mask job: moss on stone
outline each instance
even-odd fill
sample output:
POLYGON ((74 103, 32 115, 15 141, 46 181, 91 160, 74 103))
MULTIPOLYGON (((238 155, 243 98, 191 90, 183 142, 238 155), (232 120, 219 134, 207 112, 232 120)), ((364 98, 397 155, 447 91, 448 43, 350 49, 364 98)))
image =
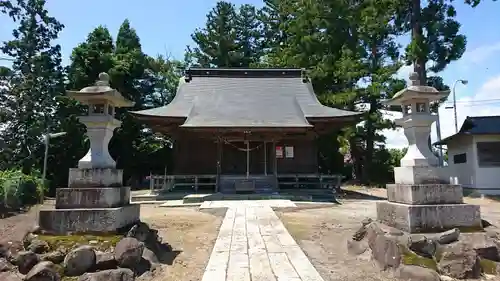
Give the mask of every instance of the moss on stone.
POLYGON ((487 274, 496 275, 497 273, 497 263, 493 261, 486 259, 482 259, 481 257, 480 261, 480 265, 483 273, 487 274))
POLYGON ((405 247, 401 247, 402 249, 402 263, 406 265, 411 265, 425 267, 437 271, 437 263, 434 259, 423 257, 410 250, 405 247))
POLYGON ((67 250, 70 250, 83 245, 89 245, 93 246, 98 250, 103 251, 114 247, 123 237, 122 235, 112 234, 108 235, 74 234, 72 235, 38 235, 38 239, 45 241, 49 244, 50 251, 54 251, 62 247, 67 250))

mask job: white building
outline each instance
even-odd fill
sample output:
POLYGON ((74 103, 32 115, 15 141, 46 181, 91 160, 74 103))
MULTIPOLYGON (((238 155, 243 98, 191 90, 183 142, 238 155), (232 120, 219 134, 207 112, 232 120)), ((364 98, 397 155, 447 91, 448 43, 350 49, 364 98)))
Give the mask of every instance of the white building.
POLYGON ((474 189, 482 194, 489 195, 500 195, 500 116, 483 116, 481 117, 467 117, 462 126, 459 132, 434 144, 437 145, 446 145, 448 149, 448 162, 447 173, 450 177, 451 183, 460 184, 465 188, 474 189))

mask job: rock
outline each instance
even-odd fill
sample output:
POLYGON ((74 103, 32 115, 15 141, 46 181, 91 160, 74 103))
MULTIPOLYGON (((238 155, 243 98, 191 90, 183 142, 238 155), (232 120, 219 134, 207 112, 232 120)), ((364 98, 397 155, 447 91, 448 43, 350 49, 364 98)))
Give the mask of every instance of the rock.
POLYGON ((438 263, 438 268, 441 273, 454 278, 460 279, 473 278, 477 278, 480 276, 481 270, 477 253, 469 246, 463 243, 453 243, 439 250, 443 252, 439 255, 441 256, 438 263))
POLYGON ((95 268, 99 270, 103 270, 114 269, 117 267, 117 263, 115 259, 114 254, 110 252, 96 252, 96 261, 95 268))
POLYGON ((147 248, 144 248, 142 255, 142 258, 148 261, 152 264, 156 264, 160 263, 158 258, 156 254, 154 252, 147 248))
POLYGON ((11 270, 13 269, 13 265, 12 265, 4 258, 0 258, 0 272, 12 271, 11 270))
POLYGON ((414 281, 441 281, 440 276, 437 272, 431 269, 426 268, 417 266, 409 265, 403 265, 397 269, 396 276, 399 278, 403 280, 414 281))
POLYGON ((353 234, 352 239, 354 241, 359 241, 363 240, 366 235, 367 231, 367 227, 364 225, 363 225, 353 234))
POLYGON ((63 264, 65 271, 66 275, 71 276, 76 276, 80 275, 84 273, 95 266, 96 260, 96 255, 92 247, 88 246, 81 246, 69 252, 64 259, 63 264))
POLYGON ((57 268, 55 264, 49 261, 42 261, 34 266, 28 273, 25 277, 25 281, 59 281, 61 278, 58 272, 57 268))
POLYGON ((0 280, 3 281, 23 281, 23 277, 19 274, 14 272, 0 272, 0 280))
POLYGON ((441 275, 440 278, 441 281, 454 281, 455 279, 451 277, 443 275, 441 275))
POLYGON ((28 249, 29 245, 31 244, 33 240, 37 238, 38 236, 32 233, 28 232, 23 238, 22 240, 23 246, 26 249, 28 249))
POLYGON ((379 266, 384 270, 391 268, 397 268, 401 263, 401 249, 397 239, 393 237, 380 234, 382 235, 377 235, 373 243, 373 246, 370 247, 372 251, 372 256, 379 266))
POLYGON ((364 240, 361 241, 349 240, 347 242, 347 250, 349 254, 354 255, 359 255, 365 252, 368 248, 368 242, 364 240))
POLYGON ((121 268, 117 269, 105 270, 93 273, 86 273, 79 277, 78 281, 134 281, 134 274, 131 269, 125 268, 121 268))
POLYGON ((16 254, 13 260, 13 264, 17 266, 20 273, 23 274, 27 274, 39 261, 39 260, 38 256, 34 253, 30 251, 21 251, 16 254))
POLYGON ((15 258, 15 257, 19 252, 24 251, 24 247, 21 241, 16 241, 12 242, 8 241, 10 242, 1 243, 0 246, 0 257, 4 257, 5 258, 10 262, 12 263, 15 258))
POLYGON ((139 222, 133 226, 129 231, 127 234, 127 237, 131 237, 136 239, 141 242, 145 242, 149 240, 152 233, 150 228, 146 223, 142 222, 139 222))
POLYGON ((456 228, 440 233, 436 239, 438 243, 443 244, 448 244, 458 240, 458 239, 460 235, 460 230, 457 228, 456 228))
POLYGON ((484 219, 481 219, 482 227, 485 228, 492 226, 493 226, 490 222, 484 219))
POLYGON ((435 241, 431 240, 429 240, 426 236, 419 234, 413 234, 415 235, 410 235, 409 238, 408 244, 410 249, 415 252, 424 257, 428 258, 432 258, 436 252, 437 246, 435 241))
POLYGON ((38 254, 42 254, 48 251, 49 251, 49 245, 46 241, 40 240, 35 238, 35 240, 34 238, 26 249, 33 252, 38 254))
POLYGON ((42 261, 49 261, 55 263, 53 264, 58 264, 64 261, 65 255, 66 255, 63 251, 59 250, 56 250, 56 251, 43 254, 39 256, 39 259, 42 261))
POLYGON ((380 227, 378 223, 374 222, 370 224, 367 227, 366 237, 368 242, 369 247, 373 250, 373 245, 377 236, 380 235, 384 235, 385 233, 380 227))
POLYGON ((368 217, 368 218, 363 219, 361 223, 362 223, 362 226, 366 226, 374 221, 372 219, 368 217))
POLYGON ((141 261, 142 255, 144 248, 144 244, 140 242, 136 239, 131 237, 127 237, 119 241, 115 247, 114 255, 117 262, 120 267, 129 268, 133 268, 141 261))

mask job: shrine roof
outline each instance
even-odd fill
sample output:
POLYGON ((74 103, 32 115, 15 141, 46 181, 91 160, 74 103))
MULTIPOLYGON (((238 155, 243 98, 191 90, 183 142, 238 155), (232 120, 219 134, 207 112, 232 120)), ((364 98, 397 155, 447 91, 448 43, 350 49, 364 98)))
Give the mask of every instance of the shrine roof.
POLYGON ((307 118, 341 118, 352 119, 362 113, 333 108, 322 105, 318 100, 313 90, 311 82, 304 75, 304 71, 300 69, 214 69, 192 68, 187 70, 179 85, 176 95, 170 104, 160 107, 131 113, 141 119, 164 117, 169 118, 185 118, 184 124, 180 127, 312 127, 307 118))

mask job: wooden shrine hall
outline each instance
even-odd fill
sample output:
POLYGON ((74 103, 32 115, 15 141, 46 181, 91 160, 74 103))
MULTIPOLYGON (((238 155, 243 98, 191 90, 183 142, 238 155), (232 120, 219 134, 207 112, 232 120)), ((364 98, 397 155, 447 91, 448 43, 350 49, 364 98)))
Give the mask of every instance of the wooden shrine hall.
POLYGON ((172 102, 165 106, 146 110, 131 112, 133 116, 157 132, 170 136, 173 140, 174 165, 167 178, 179 180, 189 178, 194 178, 196 189, 200 186, 209 185, 217 191, 230 193, 235 191, 260 192, 276 190, 281 183, 280 178, 293 178, 297 181, 301 178, 315 178, 321 180, 324 176, 318 174, 318 164, 317 137, 359 120, 360 113, 342 110, 325 106, 319 102, 313 90, 311 82, 302 69, 219 69, 192 68, 185 71, 185 75, 181 80, 176 94, 172 102))

